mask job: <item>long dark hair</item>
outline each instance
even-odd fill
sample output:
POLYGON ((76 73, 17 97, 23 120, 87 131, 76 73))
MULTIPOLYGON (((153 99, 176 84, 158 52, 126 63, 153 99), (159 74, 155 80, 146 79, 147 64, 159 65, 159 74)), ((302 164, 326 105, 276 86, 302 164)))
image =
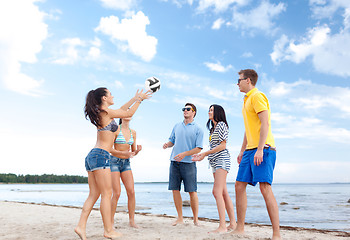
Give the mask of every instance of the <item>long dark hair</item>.
MULTIPOLYGON (((212 106, 213 108, 213 117, 214 121, 218 123, 219 122, 221 121, 225 123, 227 126, 228 128, 228 124, 226 118, 225 112, 222 106, 215 104, 214 104, 209 107, 209 111, 212 106)), ((211 134, 214 130, 214 125, 213 121, 209 119, 207 123, 207 127, 211 134)))
POLYGON ((90 120, 92 124, 96 126, 97 127, 102 127, 100 123, 101 118, 100 117, 100 113, 102 112, 106 112, 105 110, 101 109, 102 97, 107 95, 107 88, 101 87, 94 90, 89 91, 86 97, 86 103, 84 108, 85 118, 90 120))

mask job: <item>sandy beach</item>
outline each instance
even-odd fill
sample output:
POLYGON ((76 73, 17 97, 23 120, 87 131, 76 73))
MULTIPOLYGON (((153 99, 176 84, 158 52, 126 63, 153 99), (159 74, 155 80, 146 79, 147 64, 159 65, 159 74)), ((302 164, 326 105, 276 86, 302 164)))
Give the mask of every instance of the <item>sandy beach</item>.
MULTIPOLYGON (((0 202, 0 239, 12 240, 35 239, 79 239, 73 230, 79 218, 81 210, 80 208, 63 206, 55 206, 44 204, 9 202, 0 202)), ((271 238, 272 231, 270 226, 251 224, 246 224, 246 235, 240 236, 230 234, 232 233, 219 234, 207 233, 215 228, 219 225, 216 220, 200 219, 200 226, 194 226, 189 218, 185 218, 185 224, 177 226, 170 225, 176 219, 172 216, 155 215, 140 213, 136 214, 135 219, 140 228, 135 229, 128 226, 128 216, 126 212, 122 211, 118 211, 116 215, 116 229, 124 235, 119 239, 155 239, 159 240, 182 239, 201 239, 205 240, 216 239, 255 239, 266 240, 271 238)), ((326 240, 339 239, 350 239, 350 233, 289 227, 281 226, 282 239, 322 239, 326 240)), ((106 239, 102 236, 103 228, 100 213, 97 208, 92 211, 87 227, 87 233, 88 239, 106 239)))

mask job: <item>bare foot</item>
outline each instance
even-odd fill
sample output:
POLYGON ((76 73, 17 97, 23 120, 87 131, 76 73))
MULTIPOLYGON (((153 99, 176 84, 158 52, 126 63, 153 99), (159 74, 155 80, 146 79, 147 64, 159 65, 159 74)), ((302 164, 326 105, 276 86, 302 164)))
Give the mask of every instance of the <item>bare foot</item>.
POLYGON ((184 224, 182 217, 180 220, 179 218, 174 222, 173 221, 172 226, 181 225, 179 224, 184 224))
POLYGON ((130 221, 129 224, 130 227, 135 228, 139 228, 139 227, 134 221, 130 221))
POLYGON ((210 232, 211 233, 223 233, 227 232, 227 230, 226 226, 224 227, 222 227, 218 226, 220 227, 215 230, 210 232))
POLYGON ((80 227, 76 227, 74 230, 76 234, 80 237, 81 240, 87 240, 86 234, 84 230, 83 231, 80 227))
POLYGON ((272 238, 272 240, 281 240, 282 239, 280 235, 275 235, 277 236, 273 235, 272 238))
POLYGON ((108 233, 106 232, 105 231, 104 236, 105 238, 114 239, 118 238, 122 236, 122 233, 117 232, 113 230, 112 231, 108 233))
POLYGON ((235 230, 237 225, 236 222, 232 224, 231 222, 229 226, 227 226, 227 230, 230 231, 231 231, 235 230))
POLYGON ((245 234, 244 229, 237 229, 237 228, 231 233, 233 234, 240 235, 244 235, 245 234))
POLYGON ((196 221, 194 220, 193 222, 195 226, 200 226, 199 221, 197 219, 196 221))

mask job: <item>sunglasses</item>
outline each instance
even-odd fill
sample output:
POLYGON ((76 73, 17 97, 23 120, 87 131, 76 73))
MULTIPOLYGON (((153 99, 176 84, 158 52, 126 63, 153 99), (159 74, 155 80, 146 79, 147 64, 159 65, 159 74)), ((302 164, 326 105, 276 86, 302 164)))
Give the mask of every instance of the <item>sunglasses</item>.
POLYGON ((184 110, 188 111, 192 111, 190 110, 194 111, 193 110, 191 107, 186 107, 188 108, 182 108, 182 111, 186 111, 184 110))
POLYGON ((243 79, 238 79, 238 85, 242 80, 246 80, 248 78, 241 78, 243 79))

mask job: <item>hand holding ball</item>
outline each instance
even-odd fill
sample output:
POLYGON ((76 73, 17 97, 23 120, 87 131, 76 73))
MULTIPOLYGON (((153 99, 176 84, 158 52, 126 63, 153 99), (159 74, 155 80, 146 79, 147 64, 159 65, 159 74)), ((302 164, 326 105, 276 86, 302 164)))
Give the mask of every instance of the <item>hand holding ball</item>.
POLYGON ((159 89, 160 91, 160 80, 158 78, 154 77, 150 77, 146 79, 145 84, 145 88, 146 90, 150 90, 154 93, 158 91, 159 89))

